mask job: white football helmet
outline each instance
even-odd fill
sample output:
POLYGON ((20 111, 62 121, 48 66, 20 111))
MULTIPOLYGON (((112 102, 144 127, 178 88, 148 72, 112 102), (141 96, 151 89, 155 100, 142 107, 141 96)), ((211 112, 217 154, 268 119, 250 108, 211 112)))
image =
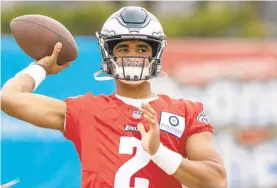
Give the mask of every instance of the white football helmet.
POLYGON ((108 79, 117 79, 129 81, 137 81, 148 80, 158 76, 162 69, 161 60, 163 51, 166 46, 166 38, 162 26, 155 16, 143 8, 134 6, 128 6, 121 9, 110 16, 104 24, 100 34, 96 33, 101 51, 102 55, 102 61, 101 70, 94 75, 97 80, 107 80, 107 77, 97 77, 102 71, 108 75, 108 79), (132 56, 117 57, 113 55, 113 48, 117 43, 127 40, 141 40, 149 44, 152 48, 153 53, 152 57, 144 57, 132 56), (121 64, 117 63, 118 58, 121 58, 121 64))

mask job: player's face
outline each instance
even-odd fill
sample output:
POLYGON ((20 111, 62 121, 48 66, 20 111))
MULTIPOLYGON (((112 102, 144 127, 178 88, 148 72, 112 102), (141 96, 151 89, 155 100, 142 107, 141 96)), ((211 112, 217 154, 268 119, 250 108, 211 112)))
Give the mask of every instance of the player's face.
POLYGON ((147 57, 151 57, 152 55, 152 47, 147 43, 143 41, 135 40, 130 40, 128 41, 124 41, 117 44, 113 49, 113 53, 116 57, 121 56, 130 56, 147 57))
MULTIPOLYGON (((119 67, 126 66, 139 67, 144 68, 142 67, 147 67, 150 63, 150 61, 148 57, 152 57, 152 47, 147 43, 143 41, 135 40, 131 40, 129 41, 124 41, 117 44, 113 49, 113 53, 116 58, 116 61, 119 67)), ((132 81, 120 80, 124 83, 129 84, 139 84, 145 81, 132 81)))

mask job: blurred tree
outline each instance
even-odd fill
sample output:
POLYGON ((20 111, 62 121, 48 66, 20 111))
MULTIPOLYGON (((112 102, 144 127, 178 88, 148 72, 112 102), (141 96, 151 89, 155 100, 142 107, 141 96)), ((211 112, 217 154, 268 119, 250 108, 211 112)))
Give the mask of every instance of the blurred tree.
MULTIPOLYGON (((237 2, 223 2, 218 6, 220 2, 198 2, 198 6, 192 14, 178 14, 166 15, 158 12, 154 12, 163 25, 164 29, 168 36, 185 37, 265 37, 269 35, 266 26, 259 17, 258 10, 258 3, 254 2, 239 2, 240 7, 237 2)), ((136 3, 141 6, 145 7, 151 11, 157 2, 140 1, 130 2, 123 2, 119 1, 111 2, 66 2, 17 2, 12 9, 2 9, 2 33, 10 33, 9 22, 15 17, 27 14, 40 14, 50 16, 64 24, 73 34, 84 35, 94 35, 96 30, 100 30, 104 22, 110 15, 112 13, 121 7, 136 3)))

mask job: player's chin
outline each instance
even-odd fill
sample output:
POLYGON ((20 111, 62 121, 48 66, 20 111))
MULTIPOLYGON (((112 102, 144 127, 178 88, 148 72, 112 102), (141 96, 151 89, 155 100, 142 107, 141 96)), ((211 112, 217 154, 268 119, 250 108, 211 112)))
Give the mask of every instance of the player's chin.
POLYGON ((120 80, 119 81, 127 85, 133 87, 131 86, 135 87, 138 86, 147 82, 146 80, 134 81, 120 80))

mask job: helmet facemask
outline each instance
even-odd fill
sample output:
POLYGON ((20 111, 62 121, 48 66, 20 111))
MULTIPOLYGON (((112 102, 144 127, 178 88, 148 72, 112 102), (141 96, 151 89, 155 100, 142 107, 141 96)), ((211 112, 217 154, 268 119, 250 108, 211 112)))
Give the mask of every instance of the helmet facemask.
POLYGON ((129 81, 137 81, 148 80, 158 76, 162 69, 161 61, 161 57, 162 51, 165 46, 160 46, 162 45, 154 40, 147 41, 145 38, 139 39, 141 38, 136 37, 136 39, 130 39, 133 40, 141 40, 149 44, 152 48, 153 53, 151 58, 151 56, 145 57, 147 56, 116 56, 112 53, 114 46, 120 42, 128 40, 129 39, 119 40, 105 40, 99 36, 99 44, 101 51, 103 59, 101 68, 104 73, 110 77, 117 79, 129 81))

